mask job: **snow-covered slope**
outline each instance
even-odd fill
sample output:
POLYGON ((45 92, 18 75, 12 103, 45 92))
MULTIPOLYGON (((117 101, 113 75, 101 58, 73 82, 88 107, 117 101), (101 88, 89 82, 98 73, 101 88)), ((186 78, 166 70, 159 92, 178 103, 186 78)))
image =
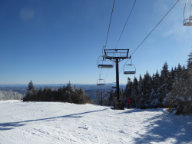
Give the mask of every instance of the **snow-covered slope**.
POLYGON ((107 107, 97 106, 89 104, 84 105, 80 105, 65 103, 41 102, 28 102, 24 103, 19 101, 0 101, 0 144, 151 144, 178 144, 183 143, 188 144, 192 144, 192 116, 176 116, 168 113, 163 109, 137 110, 138 109, 120 110, 112 110, 107 107))

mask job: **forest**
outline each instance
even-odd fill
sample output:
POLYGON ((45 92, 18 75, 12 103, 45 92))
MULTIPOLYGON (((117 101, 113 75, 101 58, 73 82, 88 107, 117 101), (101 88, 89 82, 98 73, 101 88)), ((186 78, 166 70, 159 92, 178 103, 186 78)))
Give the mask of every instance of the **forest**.
POLYGON ((89 97, 87 96, 83 90, 84 89, 80 89, 71 86, 70 82, 66 85, 68 86, 64 86, 57 89, 46 87, 48 88, 44 88, 36 89, 31 80, 28 85, 27 93, 26 94, 23 99, 24 103, 26 101, 46 101, 63 102, 75 103, 78 104, 91 103, 91 101, 89 97))
MULTIPOLYGON (((176 110, 176 114, 187 114, 192 113, 192 56, 192 52, 189 56, 187 63, 187 66, 183 66, 178 63, 178 66, 169 70, 167 61, 163 66, 161 71, 151 75, 147 71, 144 76, 140 76, 139 78, 134 77, 134 79, 132 80, 128 78, 128 82, 125 88, 121 90, 120 98, 125 107, 127 104, 127 99, 130 99, 131 102, 130 105, 131 108, 139 108, 143 109, 150 108, 168 108, 169 111, 176 110)), ((70 81, 66 86, 56 89, 52 88, 36 89, 35 88, 32 81, 29 81, 27 93, 24 97, 22 101, 54 101, 75 103, 78 104, 91 103, 91 99, 87 95, 80 87, 80 89, 71 86, 70 81)), ((106 93, 102 90, 98 89, 97 93, 96 104, 103 105, 114 106, 116 99, 116 91, 112 90, 108 93, 106 93)))
MULTIPOLYGON (((151 75, 147 72, 144 76, 140 76, 139 79, 135 77, 133 80, 129 79, 125 89, 121 91, 121 96, 120 98, 124 105, 126 105, 127 101, 128 97, 129 98, 131 102, 130 104, 132 108, 167 108, 171 111, 175 109, 176 110, 176 114, 185 114, 192 113, 192 52, 189 56, 186 67, 179 64, 178 65, 178 66, 169 70, 168 65, 167 63, 164 64, 161 71, 151 75)), ((105 95, 101 93, 103 92, 98 93, 97 98, 97 102, 102 105, 114 105, 114 101, 116 93, 116 92, 112 90, 110 91, 110 95, 109 97, 105 97, 105 95)))

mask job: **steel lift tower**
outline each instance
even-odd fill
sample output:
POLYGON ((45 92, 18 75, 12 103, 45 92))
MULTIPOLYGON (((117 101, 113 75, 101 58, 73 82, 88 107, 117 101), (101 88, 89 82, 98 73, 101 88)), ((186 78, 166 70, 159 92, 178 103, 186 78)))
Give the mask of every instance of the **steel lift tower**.
MULTIPOLYGON (((115 62, 116 68, 116 99, 117 97, 115 104, 114 109, 124 109, 124 106, 120 100, 120 95, 119 80, 119 62, 122 62, 120 61, 130 58, 128 57, 129 49, 104 49, 104 57, 103 55, 104 60, 109 60, 115 62)), ((103 64, 103 68, 105 68, 105 64, 103 64)))

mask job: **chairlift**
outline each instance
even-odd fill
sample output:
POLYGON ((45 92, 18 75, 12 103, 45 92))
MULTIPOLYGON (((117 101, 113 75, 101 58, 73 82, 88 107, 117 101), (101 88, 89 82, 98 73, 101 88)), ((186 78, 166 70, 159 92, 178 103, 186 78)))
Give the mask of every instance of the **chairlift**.
POLYGON ((183 21, 183 25, 186 26, 192 26, 192 0, 186 0, 183 13, 183 17, 184 17, 183 21))
POLYGON ((107 61, 102 57, 104 56, 100 56, 98 62, 98 68, 113 68, 113 65, 111 61, 107 61))
POLYGON ((136 74, 136 68, 132 63, 132 62, 128 64, 125 64, 124 67, 124 74, 136 74))
POLYGON ((101 78, 99 78, 97 82, 97 86, 104 86, 105 84, 105 80, 101 78))
POLYGON ((112 85, 112 89, 116 89, 116 82, 113 82, 112 85))

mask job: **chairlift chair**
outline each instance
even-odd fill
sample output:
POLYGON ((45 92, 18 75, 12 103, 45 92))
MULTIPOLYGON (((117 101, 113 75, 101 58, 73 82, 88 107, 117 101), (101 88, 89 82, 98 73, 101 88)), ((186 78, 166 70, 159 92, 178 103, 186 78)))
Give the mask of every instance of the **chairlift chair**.
POLYGON ((132 64, 125 64, 124 69, 124 74, 136 74, 136 70, 135 66, 131 63, 132 64))
POLYGON ((192 26, 192 0, 186 0, 183 13, 183 17, 184 17, 183 21, 183 25, 186 26, 192 26))
POLYGON ((98 64, 98 68, 113 68, 113 65, 111 64, 98 64))
POLYGON ((98 62, 98 68, 113 68, 113 64, 112 63, 105 60, 104 60, 103 56, 100 56, 98 62))
POLYGON ((116 82, 113 82, 112 85, 112 89, 116 89, 116 82))
POLYGON ((101 78, 99 78, 97 82, 97 86, 104 86, 105 84, 105 80, 101 78))

